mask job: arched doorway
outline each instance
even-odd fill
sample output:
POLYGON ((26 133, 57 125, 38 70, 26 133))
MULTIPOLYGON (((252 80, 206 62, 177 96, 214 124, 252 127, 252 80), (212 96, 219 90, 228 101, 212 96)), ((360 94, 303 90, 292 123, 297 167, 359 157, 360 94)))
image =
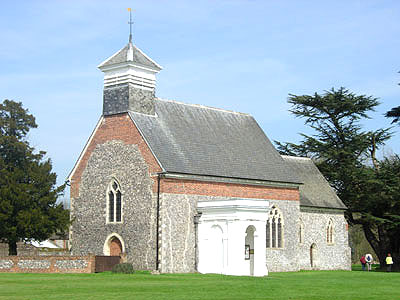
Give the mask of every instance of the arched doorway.
POLYGON ((310 264, 311 268, 315 268, 316 264, 315 265, 316 255, 316 245, 317 244, 313 243, 310 248, 310 264))
POLYGON ((119 255, 123 252, 122 250, 122 246, 121 242, 117 237, 113 237, 111 240, 110 245, 110 256, 121 256, 119 255))
POLYGON ((211 273, 223 274, 224 264, 224 251, 223 232, 222 228, 219 226, 215 225, 211 227, 210 238, 210 249, 213 249, 212 254, 210 257, 212 269, 211 273))
POLYGON ((103 248, 103 252, 105 256, 119 256, 123 253, 125 253, 125 245, 123 240, 121 236, 116 233, 111 233, 106 239, 103 248))
POLYGON ((252 277, 254 274, 254 250, 255 252, 254 245, 254 237, 255 227, 251 225, 249 226, 248 226, 246 230, 245 245, 245 249, 246 253, 248 250, 248 255, 247 253, 245 254, 249 256, 244 259, 250 260, 249 261, 249 273, 252 277))

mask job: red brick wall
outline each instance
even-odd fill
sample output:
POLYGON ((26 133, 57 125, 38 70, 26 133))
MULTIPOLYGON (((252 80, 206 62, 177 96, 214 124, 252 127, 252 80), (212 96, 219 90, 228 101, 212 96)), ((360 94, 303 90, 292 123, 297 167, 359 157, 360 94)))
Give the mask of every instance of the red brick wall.
MULTIPOLYGON (((79 187, 82 174, 93 151, 97 144, 101 144, 111 140, 120 140, 127 144, 136 144, 149 167, 149 172, 152 173, 160 172, 161 169, 153 155, 131 119, 127 113, 121 114, 110 116, 106 116, 95 133, 76 169, 71 180, 71 187, 70 194, 72 199, 79 195, 79 187)), ((156 189, 156 185, 154 185, 153 189, 156 189)), ((156 181, 155 177, 152 178, 156 181)))
POLYGON ((299 191, 297 188, 271 187, 246 185, 242 184, 233 184, 209 182, 203 182, 187 180, 167 179, 162 179, 161 181, 160 188, 162 193, 181 194, 190 194, 212 196, 214 196, 248 198, 265 199, 288 200, 299 201, 299 191))

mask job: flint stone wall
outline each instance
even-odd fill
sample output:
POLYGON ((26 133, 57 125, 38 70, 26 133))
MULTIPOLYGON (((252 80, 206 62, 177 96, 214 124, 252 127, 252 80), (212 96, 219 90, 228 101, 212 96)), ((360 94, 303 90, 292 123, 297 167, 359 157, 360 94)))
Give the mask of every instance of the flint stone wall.
POLYGON ((62 256, 46 257, 37 256, 31 257, 22 257, 16 256, 0 257, 0 272, 23 273, 93 273, 95 270, 95 256, 89 255, 83 257, 81 256, 77 257, 72 256, 60 257, 62 256))
POLYGON ((274 206, 278 208, 282 212, 283 220, 283 233, 282 238, 283 244, 283 248, 266 248, 266 257, 267 267, 269 272, 299 271, 298 260, 298 222, 300 211, 298 201, 270 200, 270 209, 274 206))
POLYGON ((59 269, 84 269, 88 267, 88 260, 78 259, 76 260, 57 260, 55 263, 55 267, 59 269))
POLYGON ((103 115, 109 115, 131 111, 147 114, 154 115, 154 100, 155 94, 154 90, 149 91, 134 87, 132 84, 126 83, 127 84, 122 84, 110 86, 104 88, 103 97, 103 115))
POLYGON ((9 269, 14 265, 13 261, 12 261, 9 259, 1 259, 0 262, 0 269, 9 269))
POLYGON ((161 272, 165 273, 186 272, 195 272, 195 238, 194 217, 197 213, 196 209, 198 196, 190 195, 164 194, 160 194, 160 210, 161 252, 161 272))
POLYGON ((18 267, 21 269, 47 269, 49 268, 51 263, 50 262, 49 260, 29 260, 21 259, 18 263, 18 267))
POLYGON ((112 140, 96 146, 91 155, 83 172, 79 189, 79 196, 71 199, 71 216, 74 221, 70 233, 70 239, 73 255, 86 255, 90 253, 97 255, 105 255, 104 250, 108 238, 115 233, 121 237, 128 263, 132 263, 135 269, 155 269, 156 203, 158 195, 153 195, 152 188, 154 182, 150 177, 148 167, 139 150, 137 145, 127 144, 117 140, 112 140), (114 178, 119 182, 122 194, 122 223, 107 223, 107 199, 106 195, 108 186, 114 178))
POLYGON ((345 219, 343 211, 327 210, 320 210, 311 208, 301 207, 300 217, 304 225, 304 242, 299 245, 298 255, 299 269, 306 269, 333 270, 351 270, 351 250, 348 243, 348 225, 345 219), (327 244, 327 226, 330 219, 333 223, 333 244, 327 244), (316 247, 313 256, 313 267, 311 267, 310 258, 310 248, 313 243, 316 247))

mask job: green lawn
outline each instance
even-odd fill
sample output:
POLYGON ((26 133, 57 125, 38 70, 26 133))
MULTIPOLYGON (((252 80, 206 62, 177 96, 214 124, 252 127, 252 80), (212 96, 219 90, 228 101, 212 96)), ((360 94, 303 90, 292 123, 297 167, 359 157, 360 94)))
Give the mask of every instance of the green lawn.
POLYGON ((140 274, 125 275, 108 273, 90 274, 16 274, 0 273, 0 299, 122 299, 251 299, 338 299, 342 300, 369 299, 400 299, 400 273, 348 271, 301 271, 303 272, 273 273, 263 278, 214 275, 186 274, 164 274, 160 275, 140 274))

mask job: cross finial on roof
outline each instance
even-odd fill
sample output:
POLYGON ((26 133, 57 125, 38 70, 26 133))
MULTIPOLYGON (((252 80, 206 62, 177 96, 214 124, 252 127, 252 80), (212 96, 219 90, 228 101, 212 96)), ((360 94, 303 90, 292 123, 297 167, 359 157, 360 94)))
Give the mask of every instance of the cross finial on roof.
POLYGON ((132 24, 135 22, 132 22, 132 17, 131 10, 132 12, 131 8, 127 8, 127 9, 129 12, 129 21, 128 23, 130 27, 129 42, 130 43, 132 43, 132 24))

